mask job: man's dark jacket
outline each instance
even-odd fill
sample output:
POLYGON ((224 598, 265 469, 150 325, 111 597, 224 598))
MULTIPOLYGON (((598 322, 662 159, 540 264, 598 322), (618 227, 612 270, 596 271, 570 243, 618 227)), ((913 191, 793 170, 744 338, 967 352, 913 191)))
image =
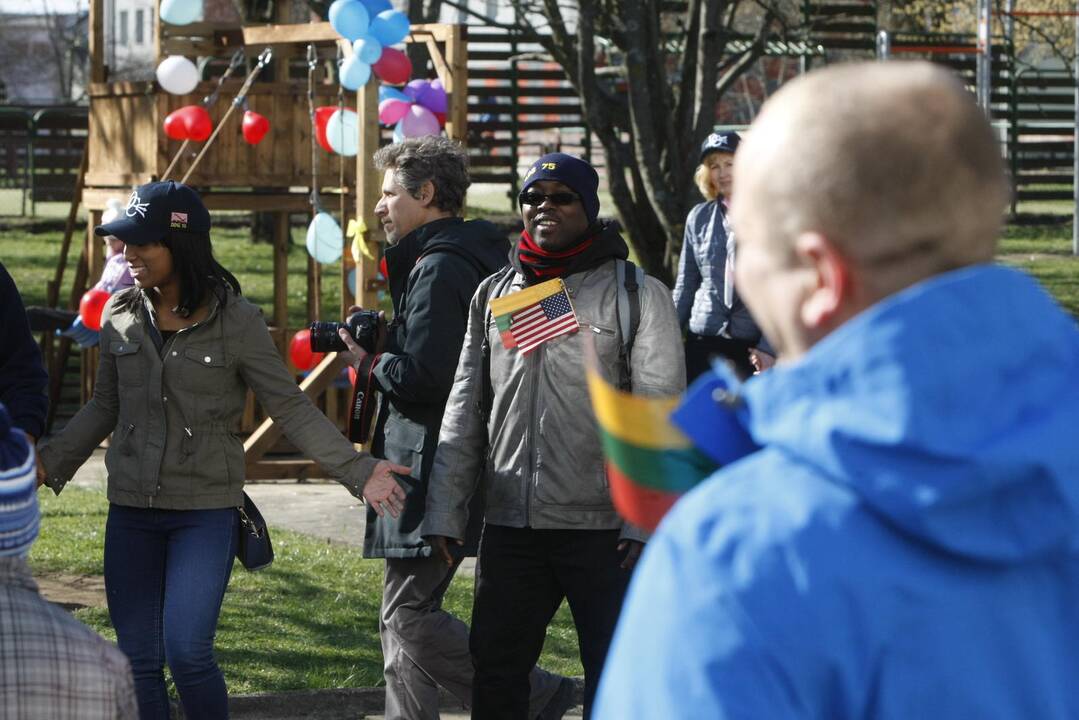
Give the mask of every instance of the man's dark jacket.
POLYGON ((7 408, 13 424, 36 438, 40 438, 44 432, 48 405, 47 385, 48 377, 43 365, 40 351, 32 336, 23 303, 15 283, 2 264, 0 264, 0 400, 7 408))
MULTIPOLYGON (((398 519, 379 517, 368 507, 364 557, 428 557, 432 551, 420 536, 428 478, 432 466, 442 420, 464 338, 470 303, 480 282, 506 264, 509 248, 507 237, 488 221, 446 218, 421 226, 386 251, 389 288, 394 310, 384 353, 379 358, 373 370, 383 398, 372 444, 374 455, 412 468, 412 477, 398 477, 407 493, 404 511, 398 519)), ((474 555, 482 512, 470 528, 463 552, 474 555)))

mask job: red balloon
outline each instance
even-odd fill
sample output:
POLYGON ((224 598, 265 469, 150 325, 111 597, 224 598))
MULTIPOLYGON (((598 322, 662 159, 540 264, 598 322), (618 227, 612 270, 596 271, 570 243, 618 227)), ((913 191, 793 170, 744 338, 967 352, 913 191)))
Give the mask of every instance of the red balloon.
POLYGON ((377 76, 386 83, 392 85, 400 85, 406 83, 412 74, 412 64, 407 54, 395 48, 385 47, 380 58, 372 67, 377 76))
POLYGON ((434 112, 434 114, 440 125, 440 126, 444 127, 446 123, 447 114, 445 113, 434 112))
POLYGON ((80 301, 79 308, 79 312, 85 326, 94 331, 100 331, 101 327, 101 321, 103 310, 110 297, 110 293, 100 289, 91 289, 84 293, 80 301))
POLYGON ((324 353, 312 351, 310 332, 307 328, 297 332, 293 337, 290 343, 290 358, 294 366, 301 371, 306 371, 311 369, 317 365, 324 357, 324 353))
POLYGON ((188 139, 189 135, 184 123, 184 115, 178 110, 169 114, 163 122, 163 126, 165 133, 170 139, 182 141, 188 139))
POLYGON ((350 382, 355 387, 357 376, 357 372, 354 366, 350 365, 347 369, 350 382))
POLYGON ((326 136, 326 129, 329 118, 338 110, 337 106, 321 106, 315 108, 315 128, 316 140, 321 147, 328 152, 333 153, 333 150, 326 136))
POLYGON ((242 123, 242 133, 245 141, 252 145, 257 145, 270 130, 270 125, 268 120, 262 115, 253 111, 245 111, 242 123))
POLYGON ((208 139, 213 130, 212 120, 206 108, 200 105, 190 105, 181 108, 176 112, 181 114, 189 139, 199 143, 208 139))

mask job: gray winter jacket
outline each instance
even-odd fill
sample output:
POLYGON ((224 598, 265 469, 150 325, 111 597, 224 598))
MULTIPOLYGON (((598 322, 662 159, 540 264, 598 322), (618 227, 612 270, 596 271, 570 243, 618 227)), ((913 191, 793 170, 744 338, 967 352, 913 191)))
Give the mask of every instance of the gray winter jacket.
MULTIPOLYGON (((443 422, 437 452, 429 481, 423 534, 463 539, 468 519, 468 503, 482 472, 486 496, 485 523, 542 529, 615 529, 624 525, 611 504, 601 443, 586 383, 585 337, 593 339, 602 373, 615 384, 626 369, 620 358, 621 342, 617 312, 616 262, 612 260, 592 269, 563 278, 581 326, 576 332, 554 338, 527 355, 503 347, 496 324, 488 312, 489 295, 501 297, 524 288, 524 278, 515 272, 511 282, 500 282, 502 272, 482 282, 470 306, 469 325, 443 422), (481 345, 486 321, 486 336, 491 349, 490 370, 492 401, 489 422, 484 426, 482 404, 483 379, 481 345)), ((679 327, 669 290, 659 281, 648 276, 640 292, 640 325, 631 351, 630 370, 633 393, 645 395, 676 395, 685 389, 685 367, 679 327)), ((622 537, 645 540, 644 532, 626 525, 622 537)))

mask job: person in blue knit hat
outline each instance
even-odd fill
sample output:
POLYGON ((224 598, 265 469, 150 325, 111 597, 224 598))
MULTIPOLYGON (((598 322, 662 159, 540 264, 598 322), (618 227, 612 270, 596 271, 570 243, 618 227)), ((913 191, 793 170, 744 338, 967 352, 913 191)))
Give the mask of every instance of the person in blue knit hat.
POLYGON ((60 608, 41 598, 26 559, 39 530, 40 515, 36 492, 35 453, 26 433, 13 425, 5 406, 0 402, 0 629, 0 718, 48 718, 52 720, 138 718, 132 674, 126 657, 116 648, 60 608), (19 672, 5 672, 14 667, 19 672))

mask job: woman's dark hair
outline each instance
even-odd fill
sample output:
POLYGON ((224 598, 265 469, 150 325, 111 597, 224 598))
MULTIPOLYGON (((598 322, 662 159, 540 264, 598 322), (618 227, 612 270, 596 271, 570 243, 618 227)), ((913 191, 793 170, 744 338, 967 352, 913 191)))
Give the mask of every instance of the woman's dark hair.
MULTIPOLYGON (((188 317, 200 307, 213 292, 223 306, 226 302, 229 289, 237 295, 241 294, 240 282, 214 258, 209 233, 193 233, 170 231, 161 242, 171 253, 174 270, 180 282, 180 302, 171 310, 182 317, 188 317)), ((138 295, 133 293, 130 300, 138 295)))

